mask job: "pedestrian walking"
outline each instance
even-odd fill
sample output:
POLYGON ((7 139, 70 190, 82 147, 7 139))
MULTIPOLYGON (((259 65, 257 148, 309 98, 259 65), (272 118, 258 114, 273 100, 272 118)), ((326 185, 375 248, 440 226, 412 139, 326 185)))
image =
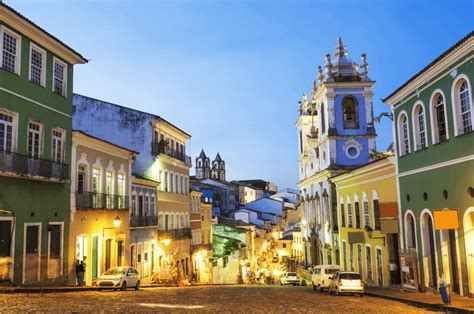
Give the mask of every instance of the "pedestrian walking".
POLYGON ((394 260, 392 258, 389 263, 389 268, 391 280, 391 284, 399 284, 397 277, 398 278, 397 270, 398 272, 398 267, 394 260))

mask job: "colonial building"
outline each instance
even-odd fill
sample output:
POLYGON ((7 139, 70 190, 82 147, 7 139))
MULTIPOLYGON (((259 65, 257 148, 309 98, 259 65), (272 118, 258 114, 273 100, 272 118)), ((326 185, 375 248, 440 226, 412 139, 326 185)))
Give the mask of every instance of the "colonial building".
POLYGON ((242 183, 238 181, 231 181, 233 182, 238 186, 239 190, 239 205, 242 206, 250 202, 252 202, 263 197, 263 192, 261 189, 254 186, 246 183, 242 183))
POLYGON ((442 277, 450 284, 453 292, 463 295, 474 296, 474 213, 473 201, 474 193, 473 181, 474 165, 473 100, 472 90, 474 75, 473 57, 474 45, 474 33, 471 32, 424 68, 383 100, 390 106, 393 116, 394 139, 398 163, 397 174, 399 193, 400 228, 402 231, 401 246, 407 253, 414 252, 414 264, 419 271, 420 276, 414 283, 414 288, 419 290, 436 289, 442 277))
POLYGON ((400 284, 398 225, 397 196, 395 169, 395 157, 389 155, 331 179, 335 184, 338 197, 338 222, 340 237, 338 246, 341 253, 340 265, 344 271, 358 271, 367 285, 384 287, 393 284, 400 284), (389 263, 398 265, 396 274, 390 274, 389 263))
POLYGON ((112 266, 126 266, 130 264, 130 244, 129 201, 132 161, 136 153, 79 131, 73 131, 72 146, 71 179, 71 219, 68 244, 66 248, 70 253, 67 266, 70 284, 76 284, 75 266, 76 262, 85 262, 87 266, 85 277, 87 285, 92 285, 93 281, 112 266))
POLYGON ((87 63, 86 59, 64 43, 4 3, 0 2, 0 165, 0 255, 3 259, 0 263, 0 281, 10 281, 17 285, 62 285, 67 283, 68 263, 68 240, 70 215, 69 166, 71 162, 71 121, 74 65, 87 63))
MULTIPOLYGON (((73 118, 74 128, 84 131, 123 147, 131 149, 140 153, 134 161, 132 170, 135 175, 160 182, 157 197, 158 231, 154 255, 158 258, 157 265, 160 269, 158 280, 176 280, 190 275, 190 244, 191 234, 189 226, 189 170, 191 166, 191 158, 186 155, 186 143, 191 136, 166 120, 159 116, 110 103, 79 95, 74 95, 75 112, 73 118)), ((131 258, 138 262, 138 248, 131 258)))
POLYGON ((212 163, 212 168, 211 166, 210 159, 206 155, 203 149, 200 154, 196 159, 196 179, 209 179, 209 178, 217 180, 224 181, 226 177, 225 162, 221 157, 218 152, 216 156, 212 163))
POLYGON ((202 193, 196 190, 191 190, 190 194, 191 202, 190 222, 192 237, 191 243, 192 263, 192 277, 195 282, 206 283, 210 283, 211 277, 211 267, 210 258, 212 258, 211 229, 212 231, 212 205, 202 201, 202 193))
POLYGON ((131 265, 138 270, 141 279, 144 283, 154 280, 153 274, 159 272, 159 268, 158 257, 156 253, 157 249, 158 217, 157 208, 157 190, 160 183, 154 180, 134 174, 132 178, 130 218, 130 243, 131 265))
POLYGON ((306 264, 331 264, 340 260, 337 249, 338 239, 335 185, 329 180, 334 176, 344 171, 369 162, 369 152, 375 149, 375 131, 373 123, 372 100, 373 94, 371 90, 375 82, 368 77, 366 56, 362 53, 360 66, 348 58, 346 48, 341 38, 338 38, 334 55, 327 54, 324 69, 318 66, 318 76, 312 85, 309 99, 305 93, 299 107, 299 116, 296 123, 299 146, 299 186, 301 197, 303 217, 303 236, 306 242, 305 250, 306 264))

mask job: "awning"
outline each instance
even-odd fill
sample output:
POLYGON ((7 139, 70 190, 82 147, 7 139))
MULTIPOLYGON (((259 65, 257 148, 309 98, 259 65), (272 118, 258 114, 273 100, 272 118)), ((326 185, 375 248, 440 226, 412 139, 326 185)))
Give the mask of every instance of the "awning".
POLYGON ((380 220, 381 224, 381 233, 384 234, 388 234, 399 233, 399 223, 398 219, 382 219, 380 220))
POLYGON ((380 217, 383 218, 398 218, 398 205, 395 201, 395 203, 380 203, 380 217))
POLYGON ((364 243, 364 233, 362 232, 348 232, 348 239, 349 243, 364 243))
POLYGON ((436 210, 436 208, 433 212, 435 230, 440 230, 457 229, 459 228, 458 211, 457 209, 450 209, 436 210))

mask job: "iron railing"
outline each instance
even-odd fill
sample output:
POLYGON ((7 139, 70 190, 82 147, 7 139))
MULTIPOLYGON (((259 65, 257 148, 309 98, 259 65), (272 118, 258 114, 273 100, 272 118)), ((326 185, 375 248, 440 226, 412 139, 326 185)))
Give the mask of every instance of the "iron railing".
POLYGON ((182 152, 176 150, 163 143, 159 142, 153 142, 152 145, 152 153, 154 156, 158 156, 159 154, 163 154, 179 160, 189 165, 191 165, 191 157, 186 155, 182 152))
POLYGON ((13 173, 21 176, 40 177, 64 181, 69 179, 69 168, 67 164, 40 158, 36 158, 21 154, 5 151, 0 151, 0 171, 13 173))
POLYGON ((172 239, 187 238, 191 238, 191 229, 189 228, 183 228, 181 229, 163 230, 159 230, 158 232, 158 236, 159 240, 172 239))
POLYGON ((140 227, 157 226, 158 224, 158 216, 131 216, 130 219, 130 227, 140 227))
POLYGON ((123 210, 129 210, 129 200, 128 196, 124 196, 111 194, 98 193, 94 192, 86 192, 76 192, 76 209, 100 209, 123 210))

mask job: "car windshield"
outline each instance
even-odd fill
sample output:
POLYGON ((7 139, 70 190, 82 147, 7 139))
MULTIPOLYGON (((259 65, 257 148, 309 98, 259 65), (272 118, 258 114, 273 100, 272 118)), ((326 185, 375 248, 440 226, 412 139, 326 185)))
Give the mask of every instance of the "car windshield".
POLYGON ((358 274, 354 273, 340 273, 339 275, 339 279, 354 280, 360 280, 361 278, 362 277, 358 274))
POLYGON ((111 268, 102 274, 107 275, 124 275, 126 273, 127 269, 128 268, 122 267, 115 267, 111 268))
POLYGON ((325 274, 334 274, 340 270, 336 268, 333 269, 325 269, 325 274))
POLYGON ((287 272, 287 276, 297 276, 297 274, 293 272, 289 272, 288 274, 287 272))

